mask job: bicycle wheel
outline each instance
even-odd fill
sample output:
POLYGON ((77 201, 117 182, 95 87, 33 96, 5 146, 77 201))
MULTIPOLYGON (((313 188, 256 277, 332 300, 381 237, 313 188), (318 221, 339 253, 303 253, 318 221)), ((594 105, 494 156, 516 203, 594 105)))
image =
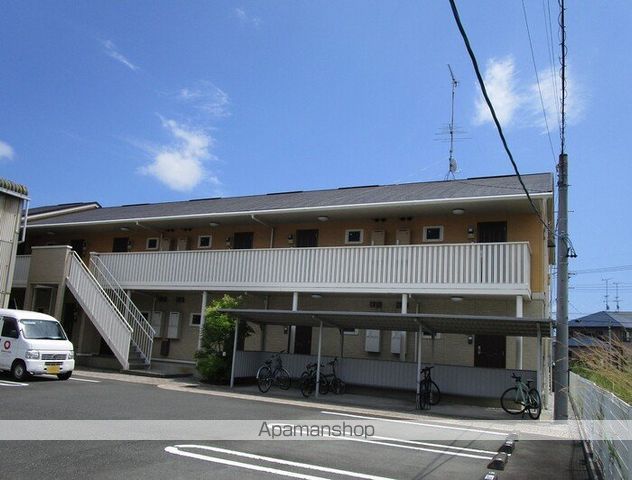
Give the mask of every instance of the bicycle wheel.
POLYGON ((322 395, 326 395, 330 390, 330 386, 328 381, 325 376, 322 374, 320 375, 319 388, 319 394, 322 395))
POLYGON ((266 393, 270 389, 273 380, 272 373, 269 367, 265 366, 260 368, 257 374, 257 382, 259 390, 263 393, 266 393))
POLYGON ((540 416, 542 407, 541 400, 539 393, 534 387, 528 393, 527 406, 527 410, 529 415, 531 419, 537 420, 540 416))
POLYGON ((517 415, 523 413, 525 409, 525 405, 518 397, 518 391, 517 387, 513 387, 506 390, 501 396, 500 402, 503 409, 506 412, 513 415, 517 415))
POLYGON ((441 393, 439 388, 435 382, 431 380, 430 385, 430 396, 429 401, 430 405, 436 405, 440 402, 441 398, 441 393))
POLYGON ((430 408, 430 386, 428 380, 422 380, 419 385, 419 392, 416 399, 416 405, 417 409, 422 410, 426 410, 430 408))
POLYGON ((280 369, 275 370, 275 380, 279 387, 284 390, 288 390, 291 385, 291 378, 287 370, 283 368, 278 368, 280 369))
POLYGON ((301 383, 300 387, 302 395, 307 398, 315 391, 315 376, 309 375, 305 375, 301 377, 301 383))
POLYGON ((332 391, 336 394, 344 394, 346 389, 346 384, 342 380, 338 378, 334 378, 332 382, 332 391))

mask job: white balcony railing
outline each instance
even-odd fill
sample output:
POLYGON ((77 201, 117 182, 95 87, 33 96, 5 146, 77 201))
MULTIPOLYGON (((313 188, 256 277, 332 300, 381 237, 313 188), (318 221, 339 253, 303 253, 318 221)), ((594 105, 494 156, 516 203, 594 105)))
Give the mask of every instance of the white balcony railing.
POLYGON ((124 289, 152 289, 272 291, 376 293, 487 294, 530 295, 530 269, 531 253, 527 242, 513 243, 342 247, 159 252, 97 254, 124 289))

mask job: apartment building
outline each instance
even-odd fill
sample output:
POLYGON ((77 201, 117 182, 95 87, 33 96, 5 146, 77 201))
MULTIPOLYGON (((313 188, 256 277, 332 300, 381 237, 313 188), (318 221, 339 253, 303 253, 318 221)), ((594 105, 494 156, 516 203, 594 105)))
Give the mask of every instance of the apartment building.
POLYGON ((496 374, 499 383, 510 376, 503 369, 523 370, 544 385, 549 355, 549 265, 553 261, 552 242, 542 221, 553 226, 553 175, 544 173, 522 176, 534 204, 530 204, 516 176, 356 187, 101 208, 97 202, 47 207, 30 219, 25 245, 17 259, 13 295, 19 306, 51 313, 62 320, 78 349, 79 361, 112 354, 123 368, 153 362, 191 362, 198 345, 202 313, 209 301, 226 293, 242 296, 242 306, 234 315, 253 324, 255 332, 239 350, 235 374, 247 377, 268 352, 287 350, 286 360, 297 370, 320 350, 323 356, 344 356, 349 375, 364 384, 400 387, 409 380, 388 383, 396 374, 366 374, 383 368, 416 370, 416 360, 435 364, 447 376, 474 379, 496 374))
POLYGON ((9 303, 15 264, 15 257, 22 225, 23 212, 26 208, 28 203, 28 192, 26 187, 6 179, 0 178, 0 308, 7 308, 9 303))

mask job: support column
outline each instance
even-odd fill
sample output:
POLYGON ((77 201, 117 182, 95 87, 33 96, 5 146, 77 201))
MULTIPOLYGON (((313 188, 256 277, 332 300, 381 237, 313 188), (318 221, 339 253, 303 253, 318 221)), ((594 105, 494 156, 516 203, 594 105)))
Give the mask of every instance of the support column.
MULTIPOLYGON (((515 363, 516 369, 523 369, 523 337, 516 337, 515 350, 515 363)), ((519 295, 520 296, 516 296, 516 318, 523 318, 523 297, 519 295)))
POLYGON ((416 392, 418 396, 420 392, 421 370, 421 362, 422 332, 422 328, 419 324, 417 335, 417 363, 416 386, 416 392))
MULTIPOLYGON (((296 330, 296 326, 292 325, 293 326, 289 326, 288 333, 288 354, 294 353, 295 343, 296 330)), ((293 292, 292 303, 292 311, 298 311, 298 301, 299 299, 298 292, 293 292)))
POLYGON ((436 334, 433 332, 431 335, 431 365, 434 366, 435 364, 435 338, 436 334))
POLYGON ((230 384, 230 388, 234 388, 234 378, 236 359, 236 355, 238 339, 239 329, 239 320, 235 318, 235 330, 233 348, 232 364, 231 369, 230 384))
POLYGON ((201 317, 198 335, 198 339, 197 350, 200 350, 201 348, 203 333, 203 329, 205 321, 205 313, 207 302, 208 294, 205 290, 202 294, 202 300, 200 313, 201 317))
POLYGON ((339 355, 341 359, 344 357, 344 341, 345 337, 344 333, 344 329, 340 328, 339 330, 340 336, 340 350, 339 355))
POLYGON ((317 360, 316 382, 315 397, 319 397, 320 377, 321 354, 322 334, 323 323, 321 319, 319 329, 318 343, 317 360))
MULTIPOLYGON (((400 360, 405 362, 406 358, 407 336, 407 332, 403 331, 400 336, 400 360)), ((401 299, 401 314, 408 314, 408 294, 402 294, 401 299)))
MULTIPOLYGON (((542 398, 546 398, 545 397, 542 390, 542 363, 543 365, 542 356, 542 343, 541 328, 539 323, 537 326, 537 350, 536 383, 536 387, 542 398)), ((543 402, 543 406, 547 404, 543 402)))

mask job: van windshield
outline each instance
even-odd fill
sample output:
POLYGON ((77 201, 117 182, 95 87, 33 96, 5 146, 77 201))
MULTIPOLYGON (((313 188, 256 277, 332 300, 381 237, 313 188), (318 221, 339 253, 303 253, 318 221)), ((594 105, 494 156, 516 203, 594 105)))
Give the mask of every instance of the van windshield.
POLYGON ((27 319, 19 321, 22 327, 24 337, 30 339, 41 339, 62 340, 66 340, 67 338, 61 326, 58 322, 54 321, 34 319, 27 319))

